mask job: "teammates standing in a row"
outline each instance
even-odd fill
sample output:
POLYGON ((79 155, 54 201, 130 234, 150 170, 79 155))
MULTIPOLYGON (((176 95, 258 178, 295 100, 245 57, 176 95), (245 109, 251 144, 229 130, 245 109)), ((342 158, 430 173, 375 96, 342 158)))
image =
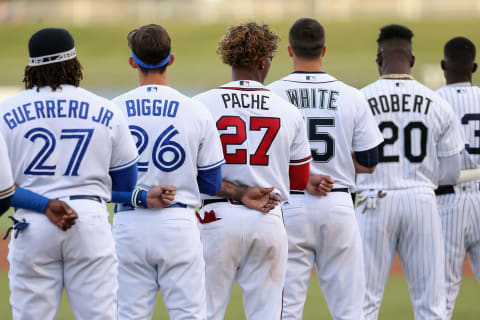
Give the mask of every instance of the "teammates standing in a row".
MULTIPOLYGON (((322 72, 322 59, 326 50, 324 29, 315 19, 300 19, 291 27, 289 41, 294 73, 264 88, 263 84, 279 39, 268 27, 250 23, 230 28, 218 47, 224 62, 232 67, 232 82, 191 99, 168 87, 167 70, 174 60, 167 31, 155 24, 133 30, 127 38, 132 55, 128 63, 137 70, 141 86, 113 100, 119 107, 78 87, 82 75, 70 34, 63 29, 44 29, 33 36, 29 43, 30 59, 25 78, 27 90, 0 105, 0 130, 5 137, 17 189, 13 200, 17 221, 9 252, 11 300, 14 319, 55 318, 64 285, 77 319, 151 319, 157 293, 160 289, 171 318, 222 319, 234 280, 242 287, 247 319, 301 318, 311 268, 316 264, 319 281, 334 319, 376 319, 386 280, 396 249, 404 265, 417 319, 449 319, 461 277, 461 263, 469 250, 475 272, 479 278, 480 231, 478 182, 440 189, 457 198, 443 198, 443 228, 446 236, 448 296, 445 292, 443 265, 443 236, 432 190, 439 184, 456 184, 460 168, 460 151, 463 147, 459 125, 450 106, 435 93, 416 82, 409 73, 413 63, 410 29, 395 25, 382 28, 378 42, 377 62, 382 79, 362 90, 365 95, 322 72), (34 117, 28 114, 33 102, 43 101, 58 112, 56 117, 34 117), (110 200, 118 203, 114 223, 115 251, 104 204, 110 200), (84 104, 88 114, 76 117, 62 109, 71 98, 84 104), (356 189, 360 194, 356 222, 348 193, 356 189), (149 101, 151 112, 138 112, 137 100, 149 101), (201 231, 196 225, 194 208, 200 205, 200 192, 204 193, 202 209, 197 215, 201 231), (116 312, 117 270, 116 254, 119 259, 118 317, 116 312), (296 106, 298 110, 269 91, 271 90, 296 106), (243 103, 257 108, 238 108, 243 103), (463 211, 457 203, 472 208, 463 211), (313 155, 313 162, 309 178, 309 163, 313 155), (277 203, 284 200, 283 213, 277 203)), ((470 97, 471 103, 450 99, 467 129, 479 119, 478 89, 471 86, 471 73, 476 70, 474 45, 463 37, 447 43, 443 65, 448 83, 467 82, 440 91, 448 96, 470 97)), ((474 131, 468 132, 464 168, 476 168, 474 131)), ((0 205, 6 207, 14 187, 8 175, 0 184, 0 205)))

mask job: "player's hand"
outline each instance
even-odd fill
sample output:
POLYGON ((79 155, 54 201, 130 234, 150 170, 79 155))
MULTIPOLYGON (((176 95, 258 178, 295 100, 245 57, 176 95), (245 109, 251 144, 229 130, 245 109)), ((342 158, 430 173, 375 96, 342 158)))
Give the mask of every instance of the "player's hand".
POLYGON ((260 211, 264 213, 267 213, 280 203, 280 195, 273 193, 274 187, 267 188, 257 187, 248 187, 242 197, 241 202, 248 208, 260 211))
POLYGON ((74 210, 66 203, 59 200, 55 200, 51 199, 53 200, 49 200, 45 213, 48 218, 51 222, 62 230, 65 231, 72 227, 75 223, 75 221, 78 217, 78 215, 75 210, 74 210))
POLYGON ((158 185, 149 190, 147 194, 147 206, 150 208, 162 208, 167 207, 173 204, 173 202, 176 192, 176 187, 169 185, 158 185))
POLYGON ((309 179, 309 181, 307 185, 307 190, 310 194, 320 196, 325 196, 331 191, 333 187, 334 181, 330 176, 318 174, 316 175, 311 175, 309 179))

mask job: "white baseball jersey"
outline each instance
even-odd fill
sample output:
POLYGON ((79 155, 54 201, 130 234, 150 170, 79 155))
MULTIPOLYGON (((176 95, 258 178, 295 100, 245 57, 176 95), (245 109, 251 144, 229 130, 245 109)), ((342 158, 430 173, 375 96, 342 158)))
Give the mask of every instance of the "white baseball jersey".
POLYGON ((122 169, 132 165, 138 160, 138 154, 129 132, 126 120, 117 107, 109 101, 83 89, 69 85, 64 85, 53 92, 50 87, 45 87, 26 90, 0 104, 0 129, 7 143, 11 162, 16 164, 13 168, 13 177, 17 185, 51 198, 56 198, 73 195, 94 195, 106 199, 111 199, 111 179, 108 172, 122 169))
POLYGON ((13 180, 11 167, 8 155, 8 150, 2 135, 0 133, 0 199, 5 198, 13 194, 14 190, 14 184, 13 180))
POLYGON ((187 205, 200 206, 200 194, 196 179, 199 170, 210 170, 225 163, 218 132, 212 117, 203 104, 190 98, 167 86, 157 85, 140 86, 118 97, 113 100, 127 116, 130 130, 132 134, 136 139, 136 144, 140 154, 138 186, 147 190, 158 184, 170 184, 176 186, 175 202, 179 202, 187 205))
MULTIPOLYGON (((445 263, 447 290, 446 304, 447 308, 447 319, 452 318, 455 302, 459 291, 462 278, 462 270, 467 253, 469 253, 471 267, 476 277, 480 282, 480 181, 471 181, 466 183, 455 185, 453 193, 437 196, 437 203, 442 222, 443 231, 445 239, 445 263)), ((478 167, 480 163, 480 88, 468 82, 448 85, 437 90, 438 94, 448 101, 459 118, 463 127, 465 140, 465 148, 462 152, 462 169, 473 169, 478 167)))
MULTIPOLYGON (((462 170, 475 169, 480 165, 480 88, 476 86, 472 86, 471 82, 465 83, 457 83, 443 87, 437 90, 437 93, 449 103, 460 120, 464 131, 465 149, 461 151, 462 161, 462 170)), ((457 186, 456 189, 457 192, 467 189, 477 190, 476 184, 479 182, 472 181, 457 186)))
POLYGON ((373 174, 357 174, 357 186, 358 190, 379 189, 400 189, 412 187, 425 187, 436 188, 439 177, 439 157, 447 157, 459 153, 463 148, 463 140, 458 121, 449 104, 434 92, 415 80, 381 79, 361 89, 365 96, 372 112, 384 137, 384 142, 380 145, 379 156, 379 164, 373 174))
POLYGON ((223 178, 235 184, 264 187, 275 186, 274 192, 279 193, 282 200, 288 199, 289 189, 289 165, 300 165, 309 162, 311 158, 305 127, 299 111, 292 105, 284 101, 257 81, 234 81, 196 96, 195 98, 204 103, 212 114, 219 130, 226 162, 227 163, 222 169, 223 178))
POLYGON ((331 176, 335 182, 334 188, 341 187, 353 188, 355 184, 355 171, 351 153, 359 151, 366 151, 380 144, 383 140, 382 136, 370 111, 365 99, 360 91, 347 85, 326 73, 315 73, 295 72, 267 86, 272 91, 296 106, 303 115, 307 129, 313 160, 309 171, 313 174, 325 174, 331 176))

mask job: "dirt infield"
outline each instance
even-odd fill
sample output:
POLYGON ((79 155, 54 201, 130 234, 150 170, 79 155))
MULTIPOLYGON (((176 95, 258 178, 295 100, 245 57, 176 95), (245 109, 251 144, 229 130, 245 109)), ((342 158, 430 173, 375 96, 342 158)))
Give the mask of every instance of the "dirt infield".
MULTIPOLYGON (((8 243, 10 239, 9 237, 7 240, 1 240, 0 243, 0 271, 7 271, 9 267, 7 260, 8 248, 8 243)), ((396 255, 392 268, 391 273, 393 275, 403 275, 402 267, 399 259, 396 255)), ((469 276, 473 275, 472 271, 470 266, 469 257, 467 257, 467 261, 464 265, 463 271, 465 276, 469 276)))

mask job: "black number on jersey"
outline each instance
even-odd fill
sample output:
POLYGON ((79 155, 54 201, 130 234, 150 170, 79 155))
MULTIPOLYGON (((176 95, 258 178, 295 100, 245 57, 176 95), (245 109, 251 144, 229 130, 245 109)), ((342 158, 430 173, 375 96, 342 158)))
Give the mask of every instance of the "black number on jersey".
MULTIPOLYGON (((462 125, 468 125, 470 121, 480 121, 480 114, 466 114, 462 117, 461 121, 462 125)), ((465 144, 465 150, 470 154, 480 154, 480 146, 476 147, 473 147, 468 144, 465 144)), ((474 137, 480 138, 480 130, 474 130, 474 137)))
MULTIPOLYGON (((411 122, 403 129, 404 141, 404 155, 411 163, 418 163, 423 161, 426 156, 427 146, 428 128, 421 122, 411 122), (414 154, 413 147, 414 132, 419 132, 419 141, 420 151, 418 154, 414 154)), ((384 134, 385 129, 389 129, 391 133, 391 137, 384 137, 384 142, 379 147, 379 163, 394 162, 399 162, 399 155, 385 155, 384 147, 387 145, 393 145, 398 140, 399 134, 399 129, 397 125, 390 121, 384 121, 379 124, 380 131, 384 134)))
POLYGON ((312 158, 316 162, 328 162, 334 157, 335 153, 335 139, 327 132, 323 132, 319 131, 319 128, 324 127, 335 127, 335 118, 307 118, 307 123, 308 137, 310 141, 315 142, 323 142, 325 145, 325 152, 319 152, 318 149, 311 149, 312 158))

